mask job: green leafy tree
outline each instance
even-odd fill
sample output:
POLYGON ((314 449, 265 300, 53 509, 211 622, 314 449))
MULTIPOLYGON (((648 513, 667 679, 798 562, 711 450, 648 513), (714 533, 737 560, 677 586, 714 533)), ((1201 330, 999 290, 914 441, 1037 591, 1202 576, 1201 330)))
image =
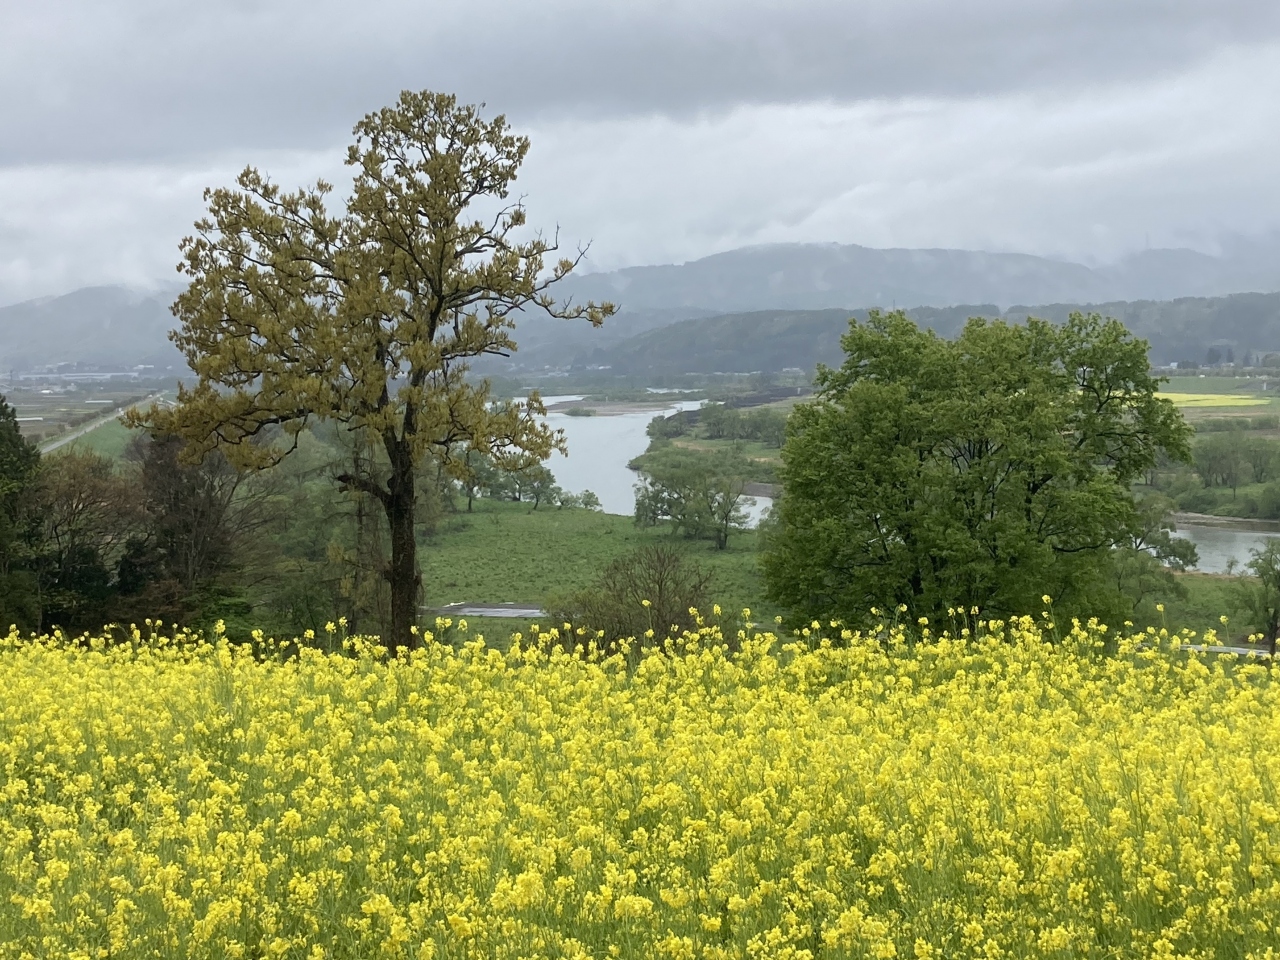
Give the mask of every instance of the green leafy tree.
POLYGON ((491 459, 484 451, 476 450, 467 447, 456 461, 459 465, 459 483, 466 498, 468 514, 473 512, 473 501, 485 491, 491 491, 498 482, 498 471, 491 459))
POLYGON ((641 469, 641 481, 636 487, 635 519, 641 526, 652 526, 662 522, 671 522, 674 532, 682 532, 686 537, 712 539, 718 549, 726 549, 731 534, 744 528, 747 518, 746 507, 754 502, 745 492, 750 465, 735 451, 706 452, 671 449, 661 459, 648 461, 641 469))
POLYGON ((738 410, 728 407, 724 403, 705 404, 700 410, 699 424, 706 437, 710 439, 741 439, 743 416, 738 410))
POLYGON ((531 502, 535 511, 544 502, 553 502, 564 493, 556 484, 552 472, 542 462, 527 467, 513 474, 513 479, 516 485, 518 500, 531 502))
POLYGON ((768 408, 753 411, 744 418, 746 424, 748 437, 772 447, 781 447, 785 441, 787 416, 782 411, 768 408))
POLYGON ((1060 327, 1033 318, 1023 326, 972 319, 954 342, 917 328, 903 313, 872 313, 866 323, 852 322, 842 342, 847 359, 839 369, 819 368, 816 400, 791 414, 783 455, 783 489, 763 563, 770 596, 800 614, 860 621, 871 607, 903 604, 916 616, 937 617, 951 607, 977 607, 994 616, 1038 610, 1042 594, 1052 594, 1061 612, 1116 615, 1128 606, 1112 577, 1113 548, 1130 541, 1141 526, 1130 487, 1165 449, 1179 459, 1188 456, 1189 429, 1173 405, 1155 395, 1160 381, 1150 374, 1146 342, 1134 339, 1118 321, 1076 314, 1060 327))
POLYGON ((1244 456, 1248 463, 1253 483, 1267 483, 1275 477, 1277 464, 1277 455, 1280 451, 1280 447, 1273 440, 1266 438, 1251 438, 1245 443, 1244 456))
POLYGON ((658 415, 651 420, 646 429, 647 435, 652 439, 671 439, 689 434, 693 428, 693 418, 688 411, 680 411, 671 415, 658 415))
POLYGON ((1148 494, 1137 501, 1135 530, 1128 542, 1118 543, 1112 556, 1116 581, 1122 593, 1131 601, 1136 612, 1151 616, 1156 613, 1155 604, 1171 598, 1186 599, 1189 594, 1184 584, 1174 575, 1197 565, 1198 554, 1194 543, 1184 538, 1174 536, 1176 529, 1170 515, 1175 508, 1173 501, 1159 494, 1148 494))
POLYGON ((384 510, 389 532, 390 644, 412 646, 421 586, 415 532, 417 471, 426 458, 449 460, 461 449, 485 451, 505 470, 540 462, 564 441, 539 418, 544 411, 536 396, 522 404, 492 404, 488 383, 466 378, 471 358, 515 351, 514 320, 530 309, 598 324, 615 309, 609 304, 557 305, 549 289, 571 271, 583 255, 546 264, 557 243, 540 235, 518 240, 527 219, 522 204, 507 199, 530 142, 512 133, 502 115, 488 121, 447 94, 404 92, 396 105, 368 115, 357 124, 346 162, 355 170, 352 192, 340 206, 330 203, 328 183, 287 193, 251 167, 239 175, 238 188, 207 191, 208 215, 182 245, 189 286, 173 306, 181 325, 173 337, 198 378, 173 411, 151 410, 144 422, 184 439, 194 460, 217 447, 237 466, 269 466, 293 449, 310 420, 330 420, 369 434, 385 453, 374 470, 338 474, 338 482, 374 498, 384 510))
POLYGON ((1251 469, 1247 439, 1239 432, 1233 430, 1208 435, 1195 442, 1193 454, 1195 469, 1206 487, 1218 486, 1232 488, 1233 498, 1239 485, 1247 481, 1251 469))

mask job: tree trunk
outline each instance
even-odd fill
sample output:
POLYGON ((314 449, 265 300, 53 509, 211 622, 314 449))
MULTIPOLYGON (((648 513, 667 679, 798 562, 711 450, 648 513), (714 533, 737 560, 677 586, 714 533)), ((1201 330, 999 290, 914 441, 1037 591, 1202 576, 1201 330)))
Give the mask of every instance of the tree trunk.
POLYGON ((391 625, 387 643, 391 649, 412 648, 419 643, 420 638, 413 635, 411 628, 417 624, 421 576, 417 561, 415 520, 416 494, 412 460, 406 449, 398 445, 391 453, 392 472, 388 486, 388 495, 384 501, 390 529, 391 556, 386 575, 390 589, 391 625))

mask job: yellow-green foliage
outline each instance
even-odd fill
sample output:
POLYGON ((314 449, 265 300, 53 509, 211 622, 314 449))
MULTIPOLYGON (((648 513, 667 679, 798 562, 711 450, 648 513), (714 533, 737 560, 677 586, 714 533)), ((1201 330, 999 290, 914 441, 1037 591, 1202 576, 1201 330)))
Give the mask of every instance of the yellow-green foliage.
POLYGON ((786 648, 768 634, 742 635, 729 655, 714 624, 684 639, 685 655, 578 660, 556 650, 550 633, 502 654, 473 641, 456 650, 438 642, 394 661, 358 642, 349 656, 306 651, 294 658, 183 637, 115 645, 9 637, 0 658, 0 957, 300 957, 1264 957, 1280 939, 1279 686, 1265 665, 1178 651, 1179 638, 1129 638, 1111 658, 1099 654, 1100 628, 1079 629, 1050 646, 1047 621, 1024 620, 910 645, 891 627, 871 638, 812 628, 786 648))

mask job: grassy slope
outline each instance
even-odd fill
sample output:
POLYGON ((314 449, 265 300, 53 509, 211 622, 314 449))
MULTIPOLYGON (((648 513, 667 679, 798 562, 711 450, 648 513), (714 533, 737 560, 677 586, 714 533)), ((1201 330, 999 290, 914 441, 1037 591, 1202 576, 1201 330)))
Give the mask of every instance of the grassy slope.
POLYGON ((754 532, 732 537, 727 551, 716 551, 708 542, 674 539, 666 531, 638 528, 630 518, 577 509, 559 510, 542 507, 532 512, 530 505, 479 499, 472 512, 445 517, 436 535, 422 544, 421 557, 427 603, 434 607, 457 601, 543 603, 553 594, 587 588, 611 561, 648 543, 669 542, 687 549, 696 562, 713 573, 712 597, 729 609, 761 607, 763 585, 758 571, 754 532))

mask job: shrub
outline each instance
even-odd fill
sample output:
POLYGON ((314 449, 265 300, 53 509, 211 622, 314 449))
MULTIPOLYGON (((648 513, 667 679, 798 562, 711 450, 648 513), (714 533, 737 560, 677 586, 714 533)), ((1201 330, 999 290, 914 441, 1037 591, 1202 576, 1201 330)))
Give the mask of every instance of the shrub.
POLYGON ((556 622, 571 624, 570 645, 581 646, 602 634, 608 649, 613 649, 617 640, 635 638, 639 646, 695 626, 696 620, 691 610, 706 610, 711 575, 689 559, 685 552, 671 545, 651 544, 616 560, 607 567, 598 581, 584 590, 548 602, 549 614, 556 622))

